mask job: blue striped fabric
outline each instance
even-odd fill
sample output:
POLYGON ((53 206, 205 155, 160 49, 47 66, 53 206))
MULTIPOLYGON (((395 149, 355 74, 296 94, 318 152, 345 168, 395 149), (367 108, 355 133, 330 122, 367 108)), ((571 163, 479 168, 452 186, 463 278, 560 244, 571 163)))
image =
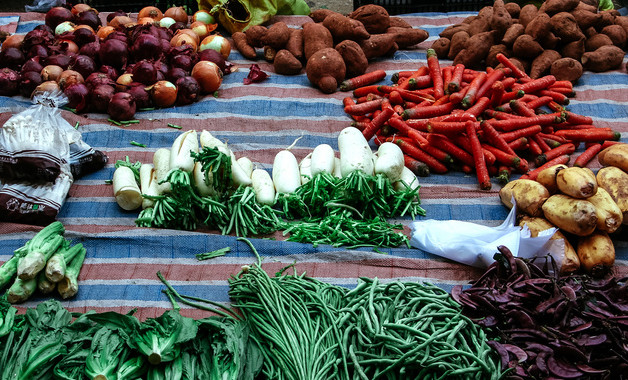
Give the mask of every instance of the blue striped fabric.
MULTIPOLYGON (((189 129, 208 130, 217 137, 228 142, 237 157, 247 156, 259 167, 270 170, 275 153, 301 138, 294 147, 295 154, 300 160, 318 144, 326 143, 337 149, 337 133, 351 122, 343 110, 342 99, 350 93, 323 94, 311 86, 305 75, 285 76, 274 74, 270 65, 261 59, 255 62, 244 59, 236 50, 229 58, 239 70, 225 76, 217 98, 209 96, 192 105, 137 113, 138 124, 121 127, 107 123, 107 115, 76 115, 63 110, 63 114, 73 126, 78 121, 84 141, 111 157, 108 167, 75 181, 58 218, 67 228, 67 237, 84 244, 89 252, 82 271, 79 295, 63 304, 76 312, 92 309, 126 312, 136 307, 140 318, 159 315, 170 303, 161 292, 163 288, 155 274, 159 270, 183 293, 227 303, 228 277, 237 274, 241 266, 257 261, 248 246, 234 237, 203 230, 193 232, 136 228, 134 222, 138 211, 124 211, 117 205, 105 180, 112 179, 114 161, 128 156, 133 161, 151 162, 153 151, 170 146, 178 134, 189 129), (246 86, 242 82, 254 62, 271 75, 266 81, 246 86), (230 246, 232 250, 226 256, 202 262, 197 261, 193 255, 230 246), (181 125, 182 131, 167 127, 167 122, 181 125), (130 141, 142 142, 147 148, 132 146, 130 141)), ((430 281, 448 290, 456 284, 465 284, 479 276, 482 272, 408 247, 374 250, 370 247, 351 250, 287 242, 280 232, 270 236, 251 239, 262 257, 266 269, 271 273, 295 262, 297 271, 351 288, 360 276, 377 277, 384 281, 397 279, 430 281)), ((489 225, 499 225, 509 213, 498 198, 499 185, 494 181, 491 192, 478 191, 476 176, 453 172, 448 174, 420 178, 422 203, 428 215, 417 219, 460 220, 489 225)), ((622 133, 622 141, 628 143, 628 78, 623 70, 601 74, 585 73, 575 87, 577 95, 568 108, 574 112, 592 117, 597 126, 609 127, 622 133)), ((446 26, 463 20, 469 13, 457 12, 403 15, 407 22, 430 31, 430 38, 414 50, 398 51, 392 58, 373 61, 371 67, 386 70, 388 84, 392 74, 401 70, 413 70, 426 64, 426 49, 446 26)), ((0 225, 0 263, 9 258, 12 251, 26 242, 38 228, 31 226, 0 225)), ((11 112, 22 110, 31 103, 26 99, 0 97, 0 115, 5 121, 11 112)), ((616 241, 618 272, 625 273, 628 247, 625 241, 616 241)), ((43 16, 29 15, 17 28, 18 33, 26 33, 42 21, 43 16)), ((305 18, 285 16, 278 18, 292 26, 301 24, 305 18)), ((185 314, 201 317, 207 313, 184 307, 185 314)), ((398 220, 408 233, 409 217, 398 220)), ((42 299, 34 298, 23 306, 32 306, 42 299)), ((444 59, 440 65, 452 64, 444 59)))

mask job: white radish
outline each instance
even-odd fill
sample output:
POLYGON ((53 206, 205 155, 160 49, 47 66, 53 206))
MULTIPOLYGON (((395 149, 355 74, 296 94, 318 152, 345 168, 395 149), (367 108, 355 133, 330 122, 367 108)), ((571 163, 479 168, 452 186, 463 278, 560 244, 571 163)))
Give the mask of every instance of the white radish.
POLYGON ((302 159, 299 165, 300 175, 301 181, 301 185, 303 185, 310 181, 312 178, 311 168, 312 164, 312 153, 311 153, 302 159))
POLYGON ((208 147, 211 148, 216 148, 220 146, 224 146, 227 145, 215 137, 209 132, 205 130, 203 130, 200 134, 199 141, 200 139, 200 144, 202 148, 208 147))
POLYGON ((403 152, 398 145, 390 142, 383 142, 378 149, 374 169, 375 174, 385 174, 393 183, 401 178, 402 172, 405 165, 403 152))
POLYGON ((321 172, 325 172, 331 174, 333 173, 335 164, 335 153, 333 149, 330 145, 326 144, 321 144, 316 146, 312 153, 311 159, 312 157, 311 171, 312 177, 321 172))
POLYGON ((373 175, 374 165, 373 153, 367 141, 364 137, 361 131, 354 127, 347 127, 340 132, 338 138, 338 144, 340 155, 341 174, 344 178, 354 171, 360 171, 367 175, 373 175))
POLYGON ((160 148, 154 153, 153 160, 153 165, 155 170, 156 180, 158 185, 157 189, 158 195, 165 193, 170 192, 171 188, 171 184, 169 182, 159 183, 167 179, 168 174, 170 169, 170 150, 166 148, 160 148))
POLYGON ((112 184, 113 186, 113 191, 116 201, 121 208, 125 210, 134 210, 138 208, 142 205, 143 198, 139 187, 136 181, 134 172, 129 167, 121 166, 114 171, 112 184))
POLYGON ((285 193, 287 194, 294 193, 297 188, 301 185, 301 180, 298 162, 293 153, 288 150, 282 150, 276 154, 273 164, 272 173, 272 177, 277 193, 285 193))
POLYGON ((402 191, 407 189, 406 184, 410 189, 415 190, 420 187, 419 180, 418 178, 411 170, 404 166, 401 175, 400 179, 394 183, 394 188, 398 191, 402 191))
POLYGON ((253 162, 247 157, 242 157, 236 160, 237 162, 246 174, 250 177, 253 171, 254 167, 253 162))
MULTIPOLYGON (((156 172, 153 164, 142 164, 139 171, 140 173, 140 188, 143 195, 155 196, 159 195, 158 190, 158 185, 157 181, 156 172)), ((154 205, 154 201, 147 198, 143 198, 142 204, 142 208, 145 209, 154 205)))
POLYGON ((205 183, 205 173, 202 168, 202 164, 200 162, 196 162, 192 174, 193 182, 200 195, 204 197, 208 196, 212 196, 215 194, 215 190, 213 186, 213 175, 211 171, 207 171, 207 178, 209 183, 205 183))
POLYGON ((275 202, 275 197, 276 193, 274 184, 272 179, 270 175, 266 170, 260 169, 254 169, 251 176, 252 182, 252 186, 255 192, 257 201, 261 204, 273 206, 275 202))
POLYGON ((196 130, 191 130, 183 133, 176 138, 171 148, 170 169, 179 169, 188 172, 192 172, 194 165, 194 160, 190 153, 191 152, 198 153, 198 138, 196 130))
POLYGON ((342 178, 341 169, 340 159, 338 157, 334 157, 334 169, 333 173, 334 177, 338 178, 342 178))
MULTIPOLYGON (((237 161, 235 155, 229 149, 225 147, 228 151, 231 158, 231 166, 232 178, 233 184, 237 187, 241 185, 244 186, 250 186, 252 182, 251 181, 251 177, 240 165, 237 161)), ((220 147, 217 148, 224 153, 227 153, 220 147)))

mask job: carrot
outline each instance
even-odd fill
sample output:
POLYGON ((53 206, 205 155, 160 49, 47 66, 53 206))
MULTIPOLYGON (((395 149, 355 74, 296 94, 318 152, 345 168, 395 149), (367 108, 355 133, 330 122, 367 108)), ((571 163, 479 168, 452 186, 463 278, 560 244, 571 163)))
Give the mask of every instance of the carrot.
POLYGON ((554 100, 550 97, 548 96, 540 96, 542 97, 537 97, 537 98, 526 103, 526 104, 530 109, 535 110, 542 106, 548 105, 548 103, 554 100))
MULTIPOLYGON (((346 107, 351 105, 355 105, 357 103, 350 97, 345 97, 343 100, 343 107, 346 107)), ((358 122, 368 121, 368 117, 367 119, 364 115, 350 115, 352 119, 358 122)))
POLYGON ((402 71, 396 72, 391 75, 391 81, 396 84, 398 84, 399 80, 406 79, 412 75, 415 71, 408 70, 404 70, 402 71))
POLYGON ((525 83, 513 86, 513 90, 523 91, 526 93, 535 93, 539 91, 547 89, 551 85, 556 82, 556 78, 552 75, 546 75, 546 76, 536 79, 530 81, 525 83))
POLYGON ((477 92, 477 97, 479 98, 483 96, 488 92, 491 87, 495 82, 499 81, 507 75, 510 74, 511 70, 506 68, 507 69, 503 69, 494 69, 491 73, 487 75, 486 79, 480 87, 477 92))
POLYGON ((539 138, 547 144, 550 148, 551 149, 555 148, 561 145, 563 145, 562 144, 555 140, 547 138, 544 138, 539 136, 539 138))
MULTIPOLYGON (((556 130, 564 130, 562 129, 571 130, 594 129, 596 129, 595 125, 589 124, 570 124, 566 122, 562 123, 555 126, 556 130)), ((609 128, 603 128, 609 130, 611 129, 609 128)))
POLYGON ((461 104, 463 108, 468 108, 475 103, 476 96, 479 89, 486 79, 487 76, 486 73, 480 73, 469 85, 469 89, 468 89, 464 98, 462 99, 461 104))
POLYGON ((510 142, 523 137, 529 137, 540 133, 542 129, 540 125, 534 125, 529 127, 523 128, 510 132, 506 132, 501 134, 501 136, 506 142, 510 142))
POLYGON ((567 143, 569 144, 564 144, 545 152, 535 158, 535 164, 537 167, 542 165, 546 162, 562 155, 568 154, 572 154, 575 150, 575 145, 571 143, 567 143))
POLYGON ((449 91, 447 85, 451 80, 453 73, 453 66, 446 66, 442 68, 442 77, 444 94, 449 94, 449 91))
POLYGON ((570 159, 570 155, 561 155, 530 171, 520 177, 520 178, 524 179, 528 179, 535 180, 540 172, 545 169, 555 165, 562 164, 567 164, 570 159))
POLYGON ((425 145, 428 143, 425 137, 417 130, 412 128, 402 120, 399 118, 390 118, 388 122, 390 126, 396 129, 401 133, 409 137, 421 146, 425 145))
POLYGON ((569 111, 565 111, 565 114, 567 123, 572 124, 585 124, 592 125, 593 121, 591 117, 580 115, 569 111))
POLYGON ((390 118, 394 112, 393 108, 389 107, 383 107, 382 112, 377 115, 364 129, 362 133, 366 140, 369 141, 380 129, 390 118))
POLYGON ((571 141, 578 142, 601 142, 606 140, 610 140, 617 141, 621 136, 619 132, 613 131, 609 129, 595 128, 587 129, 569 130, 565 129, 556 131, 554 135, 561 136, 571 141))
POLYGON ((490 181, 490 177, 488 173, 487 165, 484 157, 481 144, 476 133, 476 129, 472 122, 468 121, 466 124, 466 133, 470 143, 472 156, 474 160, 474 166, 479 184, 482 190, 490 190, 492 186, 490 181))
POLYGON ((499 111, 492 109, 489 109, 485 110, 484 115, 489 118, 492 118, 500 120, 519 119, 523 118, 523 116, 518 115, 501 111, 499 111))
POLYGON ((548 90, 562 94, 568 97, 574 97, 575 95, 575 93, 573 89, 572 88, 562 87, 551 87, 553 88, 548 88, 548 90))
POLYGON ((429 75, 424 75, 419 77, 411 78, 408 81, 408 85, 407 89, 412 90, 424 88, 430 86, 432 83, 432 77, 429 75))
POLYGON ((392 91, 388 96, 388 98, 392 104, 402 104, 405 102, 398 91, 392 91))
POLYGON ((431 133, 440 133, 444 134, 461 133, 465 131, 465 122, 461 121, 431 121, 433 122, 428 122, 427 127, 427 131, 431 133))
POLYGON ((449 95, 449 98, 452 103, 457 104, 461 103, 462 99, 466 96, 466 92, 470 89, 468 85, 463 87, 458 91, 449 95))
POLYGON ((372 84, 378 82, 382 80, 386 77, 386 71, 379 69, 345 80, 340 83, 339 88, 342 91, 349 91, 372 84))
POLYGON ((511 173, 511 168, 507 166, 503 165, 498 166, 498 171, 496 176, 498 181, 501 185, 504 185, 509 182, 511 173))
POLYGON ((593 144, 577 157, 573 165, 579 167, 585 167, 602 149, 602 144, 593 144))
POLYGON ((517 151, 524 150, 528 148, 528 138, 524 137, 522 137, 518 139, 508 143, 508 145, 513 151, 517 151))
POLYGON ((455 104, 450 102, 444 104, 427 106, 423 107, 414 107, 410 109, 406 109, 402 115, 403 119, 424 118, 448 114, 455 108, 455 104))
POLYGON ((364 129, 372 124, 373 123, 369 120, 370 121, 353 121, 350 125, 360 130, 361 131, 365 130, 364 129))
POLYGON ((429 166, 423 162, 416 159, 404 153, 404 165, 409 169, 416 175, 421 177, 425 177, 429 176, 430 172, 429 166))
POLYGON ((619 141, 611 141, 607 140, 602 143, 602 149, 605 149, 610 146, 613 145, 620 143, 619 141))
POLYGON ((404 106, 399 104, 398 104, 393 107, 393 108, 396 114, 400 116, 405 110, 404 106))
POLYGON ((482 114, 490 105, 490 99, 487 97, 482 97, 477 99, 474 105, 468 108, 465 112, 467 114, 472 115, 476 117, 482 114))
POLYGON ((427 66, 423 66, 414 71, 414 73, 409 76, 402 79, 398 85, 400 89, 408 89, 410 85, 410 80, 419 77, 424 76, 428 74, 428 70, 427 66))
POLYGON ((512 91, 505 91, 503 95, 502 96, 501 101, 505 103, 505 104, 500 107, 507 107, 503 109, 505 110, 510 110, 510 106, 509 106, 508 102, 515 99, 522 98, 526 95, 524 92, 515 90, 510 90, 512 91))
POLYGON ((563 137, 557 136, 553 134, 549 133, 545 133, 541 132, 543 133, 539 133, 539 136, 544 139, 546 140, 550 139, 555 141, 560 144, 563 144, 571 142, 563 137))
POLYGON ((511 149, 507 142, 503 138, 495 129, 492 125, 490 121, 485 121, 480 124, 481 129, 484 133, 484 138, 495 147, 507 153, 512 155, 516 155, 513 149, 511 149))
POLYGON ((538 156, 542 154, 543 154, 543 152, 539 146, 533 139, 529 139, 528 142, 528 149, 533 156, 538 156))
MULTIPOLYGON (((465 136, 461 135, 454 138, 455 143, 466 151, 470 153, 472 150, 469 139, 465 136)), ((486 149, 482 148, 483 154, 485 158, 486 163, 488 166, 492 165, 496 162, 496 158, 494 154, 486 149)))
POLYGON ((556 80, 556 82, 549 87, 551 89, 555 87, 563 87, 573 89, 573 84, 571 81, 565 80, 556 80))
POLYGON ((562 105, 568 105, 569 103, 569 98, 565 95, 561 93, 550 90, 542 90, 537 93, 542 96, 549 96, 556 102, 562 105))
POLYGON ((502 103, 502 98, 505 92, 505 88, 503 82, 501 81, 497 81, 491 86, 490 107, 495 107, 502 103))
POLYGON ((364 115, 372 112, 376 110, 381 108, 381 105, 383 101, 383 98, 377 99, 357 104, 347 106, 344 108, 345 112, 351 115, 364 115))
POLYGON ((355 98, 359 98, 367 95, 373 93, 378 95, 383 96, 383 92, 382 94, 378 89, 379 85, 368 85, 370 86, 365 86, 358 88, 353 91, 353 95, 355 98))
POLYGON ((433 145, 429 144, 422 145, 419 147, 427 153, 439 161, 447 165, 451 165, 454 161, 452 156, 447 152, 433 145))
POLYGON ((542 152, 547 152, 551 150, 552 148, 546 143, 544 139, 540 138, 540 135, 539 137, 538 134, 531 137, 538 145, 540 148, 542 152))
POLYGON ((457 64, 454 68, 451 79, 450 80, 447 84, 447 89, 450 94, 454 93, 458 91, 459 91, 462 79, 463 73, 465 68, 463 64, 457 64))
POLYGON ((467 165, 474 166, 474 161, 472 155, 467 152, 454 144, 451 140, 446 137, 442 135, 430 133, 427 138, 430 143, 435 147, 444 151, 448 153, 459 161, 467 165))
POLYGON ((521 116, 531 117, 536 115, 536 114, 533 109, 532 109, 524 102, 520 99, 516 100, 511 100, 510 103, 511 109, 516 113, 521 116))
POLYGON ((396 90, 405 101, 419 102, 426 101, 433 103, 435 100, 433 96, 419 90, 412 91, 408 90, 396 89, 396 90))
POLYGON ((538 115, 532 117, 504 120, 496 120, 492 122, 493 127, 499 130, 503 131, 508 132, 525 127, 528 127, 534 125, 540 125, 555 124, 564 121, 563 115, 559 113, 554 113, 550 114, 538 115))
POLYGON ((442 163, 421 149, 417 146, 410 143, 402 139, 396 138, 392 138, 391 141, 397 144, 405 154, 415 159, 425 163, 429 168, 431 172, 442 174, 447 173, 448 171, 447 167, 442 163))
POLYGON ((512 89, 512 88, 515 84, 517 82, 517 78, 511 76, 506 78, 505 78, 501 81, 503 84, 505 89, 512 89))
POLYGON ((525 72, 521 70, 507 57, 503 54, 499 52, 496 56, 496 59, 504 66, 512 70, 512 73, 515 77, 520 78, 529 78, 529 77, 525 72))

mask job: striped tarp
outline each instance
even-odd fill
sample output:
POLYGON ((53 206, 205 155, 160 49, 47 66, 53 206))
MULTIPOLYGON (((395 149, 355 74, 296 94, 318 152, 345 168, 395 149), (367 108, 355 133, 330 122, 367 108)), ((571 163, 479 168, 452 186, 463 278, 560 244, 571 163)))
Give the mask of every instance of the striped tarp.
MULTIPOLYGON (((160 315, 170 304, 156 275, 159 270, 182 293, 228 303, 228 278, 238 273, 242 265, 254 263, 255 259, 247 245, 232 236, 222 236, 213 231, 181 231, 138 228, 133 224, 138 212, 125 212, 114 202, 111 186, 104 183, 113 175, 113 162, 128 156, 132 161, 151 162, 154 151, 162 147, 170 147, 176 136, 187 129, 207 130, 222 140, 227 140, 237 157, 247 156, 261 168, 270 169, 275 154, 301 137, 293 151, 300 160, 318 144, 327 143, 337 149, 337 133, 351 122, 343 111, 342 99, 349 94, 340 92, 326 95, 311 87, 305 75, 285 76, 273 74, 271 65, 262 60, 255 62, 271 76, 262 83, 242 85, 252 63, 233 50, 229 60, 238 66, 237 72, 225 76, 217 98, 210 96, 192 105, 138 113, 139 124, 122 127, 111 125, 102 114, 76 115, 64 110, 62 115, 73 125, 78 121, 84 141, 109 155, 110 162, 106 168, 76 181, 72 186, 58 218, 67 228, 66 236, 84 244, 88 253, 80 278, 80 293, 73 299, 62 303, 71 310, 82 312, 91 309, 125 312, 137 307, 139 318, 160 315), (193 255, 229 246, 232 250, 226 256, 201 262, 193 255), (131 145, 130 140, 146 144, 146 149, 131 145), (168 128, 168 122, 182 126, 182 130, 168 128)), ((349 250, 287 242, 280 232, 273 235, 251 239, 262 256, 265 268, 270 274, 295 261, 297 271, 343 286, 353 287, 359 277, 377 277, 383 281, 394 280, 429 281, 448 289, 457 284, 466 284, 479 276, 482 272, 412 248, 381 249, 377 252, 368 248, 349 250)), ((458 173, 421 178, 421 199, 428 218, 439 220, 460 220, 494 226, 502 222, 509 211, 498 200, 499 185, 495 182, 491 191, 479 191, 476 177, 458 173)), ((571 111, 592 117, 598 127, 608 127, 622 132, 622 141, 628 142, 628 75, 622 70, 600 74, 586 73, 576 86, 577 95, 568 107, 571 111)), ((431 37, 413 50, 398 51, 392 58, 373 62, 369 69, 384 69, 388 72, 387 83, 394 72, 415 69, 426 64, 426 49, 446 26, 462 20, 471 13, 431 13, 401 16, 408 22, 429 32, 431 37)), ((0 226, 0 262, 4 261, 39 228, 3 222, 0 226)), ((0 124, 29 105, 28 99, 2 97, 0 101, 0 124)), ((21 14, 16 32, 26 33, 42 22, 42 14, 21 14)), ((625 276, 628 251, 626 241, 617 240, 617 272, 625 276)), ((293 27, 298 27, 309 18, 293 16, 277 17, 293 27)), ((184 307, 185 315, 201 317, 209 313, 184 307)), ((33 306, 43 298, 35 297, 23 306, 33 306)), ((401 219, 407 233, 410 219, 401 219)), ((591 169, 600 168, 593 161, 591 169)))

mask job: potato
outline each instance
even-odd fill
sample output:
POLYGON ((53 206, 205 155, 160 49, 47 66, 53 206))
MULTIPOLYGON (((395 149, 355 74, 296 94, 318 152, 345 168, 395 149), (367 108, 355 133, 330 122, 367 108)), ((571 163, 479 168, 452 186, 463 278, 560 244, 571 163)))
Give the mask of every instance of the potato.
POLYGON ((373 34, 367 39, 359 41, 358 42, 368 60, 369 59, 386 56, 393 54, 398 50, 398 46, 395 41, 395 34, 373 34))
POLYGON ((513 45, 513 54, 518 57, 523 58, 535 58, 544 51, 543 47, 531 36, 527 34, 523 34, 516 39, 513 45))
POLYGON ((582 65, 584 69, 596 72, 603 72, 619 68, 622 64, 625 52, 620 48, 613 45, 607 45, 599 48, 592 52, 585 52, 581 58, 582 65))
POLYGON ((608 271, 613 265, 615 261, 615 249, 612 241, 606 232, 602 231, 596 231, 589 235, 581 237, 578 242, 576 251, 580 261, 582 269, 587 272, 596 277, 600 277, 608 273, 608 271))
POLYGON ((596 177, 598 186, 606 190, 622 212, 623 216, 622 224, 628 224, 628 174, 617 167, 609 166, 600 169, 597 173, 596 177))
POLYGON ((582 56, 585 51, 584 43, 584 39, 580 39, 582 40, 574 41, 570 42, 564 45, 561 50, 561 55, 564 57, 568 57, 580 61, 582 56))
POLYGON ((431 49, 435 50, 437 57, 443 59, 447 59, 449 50, 450 50, 450 39, 445 37, 440 37, 433 42, 431 46, 431 49))
POLYGON ((400 49, 408 48, 416 45, 424 41, 429 37, 429 33, 423 29, 415 28, 411 28, 389 27, 386 32, 387 34, 391 33, 395 35, 395 41, 400 49))
POLYGON ((494 68, 500 64, 496 57, 500 53, 506 56, 511 56, 511 52, 506 45, 502 44, 492 45, 485 59, 486 65, 488 67, 492 67, 494 68))
POLYGON ((317 23, 323 22, 327 16, 334 14, 340 14, 337 12, 333 11, 329 9, 317 9, 313 11, 312 11, 309 16, 317 23))
POLYGON ((458 53, 463 50, 470 36, 466 31, 460 31, 455 33, 451 38, 448 55, 447 56, 448 59, 453 60, 458 53))
POLYGON ((491 29, 489 22, 490 18, 486 17, 478 17, 469 23, 468 33, 472 36, 481 33, 490 31, 491 29))
POLYGON ((493 30, 497 30, 499 35, 503 35, 504 33, 513 23, 512 17, 506 8, 503 0, 495 0, 493 4, 493 11, 491 16, 489 20, 489 25, 493 30))
POLYGON ((401 17, 391 16, 389 19, 390 24, 389 28, 393 27, 412 28, 412 26, 406 21, 402 18, 401 17))
POLYGON ((537 40, 544 36, 551 31, 552 27, 550 20, 550 16, 546 13, 539 12, 527 25, 525 28, 525 33, 531 36, 537 40))
POLYGON ((505 6, 507 10, 510 14, 513 19, 514 19, 518 18, 521 10, 521 6, 518 3, 514 2, 506 2, 505 6))
POLYGON ((390 25, 390 17, 386 9, 381 6, 373 4, 366 4, 356 9, 347 16, 361 22, 369 33, 374 34, 385 33, 386 29, 388 29, 390 25))
POLYGON ((543 185, 549 192, 550 194, 554 194, 558 191, 558 187, 556 183, 556 178, 558 173, 562 170, 567 168, 567 165, 562 164, 558 164, 547 168, 541 171, 537 176, 536 181, 543 185))
POLYGON ((464 24, 457 24, 451 25, 446 28, 441 32, 439 33, 439 37, 443 37, 448 39, 452 38, 454 34, 460 31, 464 31, 468 33, 469 26, 470 25, 462 23, 464 24))
POLYGON ((553 33, 554 32, 549 32, 541 38, 538 41, 544 49, 554 49, 558 46, 561 41, 562 40, 553 33))
POLYGON ((590 202, 584 199, 576 199, 563 194, 554 194, 545 201, 542 206, 542 210, 545 218, 562 230, 575 235, 584 236, 591 234, 597 226, 597 216, 595 206, 590 202))
POLYGON ((623 170, 623 171, 628 172, 628 144, 623 143, 619 143, 610 146, 602 151, 598 154, 598 159, 599 163, 603 166, 612 166, 617 167, 623 170))
POLYGON ((548 74, 553 63, 557 60, 562 58, 559 52, 549 49, 544 51, 540 54, 532 61, 531 66, 530 72, 529 74, 531 78, 535 79, 539 78, 548 74))
POLYGON ((598 224, 597 229, 605 232, 612 233, 616 231, 621 225, 623 221, 623 215, 617 204, 606 190, 599 186, 596 194, 586 199, 595 206, 598 219, 598 224))
POLYGON ((517 206, 517 210, 522 212, 527 215, 532 216, 542 216, 542 206, 550 195, 547 189, 537 182, 533 180, 523 179, 517 179, 508 183, 500 189, 499 194, 502 203, 509 208, 513 207, 512 198, 514 200, 517 206))
POLYGON ((571 13, 574 17, 579 27, 584 30, 590 27, 595 27, 600 21, 602 16, 596 12, 591 11, 582 9, 574 9, 571 13))
POLYGON ((303 59, 304 54, 303 49, 303 29, 292 29, 291 32, 290 38, 287 43, 285 47, 290 52, 299 60, 303 59))
POLYGON ((260 25, 255 25, 248 28, 245 32, 248 44, 253 47, 263 47, 262 39, 267 31, 267 27, 260 25))
POLYGON ((563 12, 568 12, 572 10, 577 7, 581 0, 545 0, 539 9, 540 12, 545 12, 551 15, 556 13, 563 12))
POLYGON ((235 47, 245 58, 253 60, 257 57, 255 48, 248 44, 246 34, 243 32, 235 32, 232 36, 234 43, 235 47))
POLYGON ((473 35, 469 39, 464 49, 457 54, 453 63, 455 65, 460 63, 466 66, 464 67, 470 68, 477 67, 486 57, 491 47, 494 43, 494 38, 495 32, 491 31, 492 32, 485 32, 473 35))
MULTIPOLYGON (((552 235, 551 240, 562 240, 564 244, 564 256, 559 270, 561 274, 571 273, 577 271, 580 267, 580 261, 574 247, 560 230, 558 230, 552 235)), ((527 217, 527 216, 520 219, 519 226, 528 226, 532 237, 538 237, 539 232, 557 227, 542 217, 527 217)))
POLYGON ((571 197, 581 199, 587 198, 593 196, 597 191, 598 186, 594 173, 588 168, 574 167, 570 167, 559 171, 556 176, 556 184, 560 192, 571 197))
POLYGON ((558 80, 565 80, 573 82, 577 81, 581 77, 583 73, 583 68, 581 63, 573 58, 566 57, 557 60, 553 62, 550 68, 550 74, 554 76, 558 80))

